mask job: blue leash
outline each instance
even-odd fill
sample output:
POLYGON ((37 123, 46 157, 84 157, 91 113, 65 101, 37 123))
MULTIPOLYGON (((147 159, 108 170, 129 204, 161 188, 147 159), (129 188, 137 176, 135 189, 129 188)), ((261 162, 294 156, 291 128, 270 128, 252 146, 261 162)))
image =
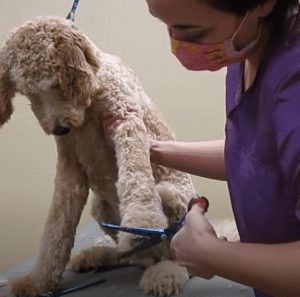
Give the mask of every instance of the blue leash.
POLYGON ((71 20, 73 23, 75 20, 75 16, 78 5, 80 0, 74 0, 72 6, 72 7, 69 13, 66 18, 69 20, 71 20))

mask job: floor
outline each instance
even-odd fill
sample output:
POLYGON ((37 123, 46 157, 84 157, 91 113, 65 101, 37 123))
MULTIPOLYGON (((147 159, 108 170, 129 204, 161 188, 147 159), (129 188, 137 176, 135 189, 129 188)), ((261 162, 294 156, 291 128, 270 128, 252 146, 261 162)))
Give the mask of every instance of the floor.
MULTIPOLYGON (((126 267, 98 274, 80 274, 68 272, 64 272, 63 280, 61 286, 63 288, 79 284, 95 277, 104 278, 105 282, 92 287, 81 290, 67 295, 71 297, 92 297, 96 296, 103 297, 145 297, 151 295, 144 295, 139 288, 139 280, 143 271, 136 267, 126 267)), ((181 297, 255 297, 251 289, 242 285, 217 277, 210 280, 205 280, 194 276, 188 283, 182 292, 176 296, 181 297)), ((91 223, 79 229, 77 233, 74 249, 74 251, 93 245, 96 239, 101 235, 101 231, 96 223, 91 223)), ((5 278, 9 280, 26 273, 30 270, 34 263, 36 257, 31 257, 5 273, 0 274, 0 278, 5 278)), ((11 297, 8 291, 8 287, 5 286, 0 289, 0 297, 11 297)))

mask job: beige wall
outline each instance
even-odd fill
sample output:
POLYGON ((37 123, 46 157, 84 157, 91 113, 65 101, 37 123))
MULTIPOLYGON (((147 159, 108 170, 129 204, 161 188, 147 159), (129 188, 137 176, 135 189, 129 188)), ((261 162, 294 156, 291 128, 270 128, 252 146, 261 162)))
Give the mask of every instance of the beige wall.
MULTIPOLYGON (((200 140, 221 138, 224 133, 224 71, 215 74, 205 73, 191 73, 182 68, 170 53, 167 35, 164 26, 148 14, 145 1, 139 0, 82 0, 79 6, 76 22, 101 49, 120 56, 135 69, 147 91, 159 107, 181 140, 200 140)), ((0 271, 7 269, 24 258, 36 252, 50 202, 53 186, 56 152, 53 138, 44 135, 32 114, 25 98, 18 95, 15 99, 15 112, 10 122, 0 129, 0 271)), ((24 1, 16 0, 5 1, 0 0, 0 43, 4 41, 9 30, 30 18, 39 15, 58 15, 65 16, 71 4, 71 0, 28 0, 24 1)), ((211 204, 210 215, 219 218, 231 216, 227 191, 225 183, 209 181, 205 179, 194 178, 198 191, 209 197, 211 204)), ((89 221, 88 209, 86 208, 82 223, 89 221)))

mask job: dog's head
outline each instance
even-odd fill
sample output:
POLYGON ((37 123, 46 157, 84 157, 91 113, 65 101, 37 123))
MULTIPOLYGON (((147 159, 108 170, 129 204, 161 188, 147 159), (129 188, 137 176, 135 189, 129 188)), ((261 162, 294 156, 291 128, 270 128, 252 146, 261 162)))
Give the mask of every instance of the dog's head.
POLYGON ((47 134, 64 135, 73 127, 79 126, 83 123, 85 111, 91 104, 91 97, 100 89, 96 74, 100 66, 93 46, 86 36, 69 21, 55 17, 40 17, 29 21, 14 31, 0 50, 0 127, 10 118, 13 111, 12 100, 16 92, 20 92, 30 100, 32 109, 44 130, 47 134))

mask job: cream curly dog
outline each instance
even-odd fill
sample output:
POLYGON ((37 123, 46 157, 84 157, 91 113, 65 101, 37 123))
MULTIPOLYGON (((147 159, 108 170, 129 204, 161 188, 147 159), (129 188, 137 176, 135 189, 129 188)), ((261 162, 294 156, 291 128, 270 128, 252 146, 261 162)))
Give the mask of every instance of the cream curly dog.
MULTIPOLYGON (((53 199, 42 238, 37 263, 30 274, 13 282, 11 286, 14 296, 34 296, 56 288, 69 260, 74 241, 75 232, 90 189, 95 193, 91 211, 95 220, 130 226, 163 227, 185 212, 187 203, 194 191, 190 177, 186 174, 150 164, 149 149, 149 138, 164 140, 173 139, 173 135, 160 114, 148 97, 132 70, 121 62, 119 58, 103 53, 79 30, 71 22, 55 17, 40 17, 29 21, 12 32, 4 45, 0 50, 0 126, 7 122, 13 112, 12 99, 17 91, 29 99, 33 111, 45 133, 54 135, 57 145, 57 169, 53 199), (104 133, 102 123, 109 118, 127 118, 117 128, 112 137, 113 146, 107 143, 104 133)), ((178 293, 188 279, 187 271, 170 258, 168 244, 163 244, 142 254, 121 261, 141 265, 146 268, 141 281, 141 286, 146 293, 165 295, 178 293)), ((134 237, 124 234, 117 234, 115 247, 98 246, 83 251, 74 257, 69 264, 72 269, 77 270, 99 269, 109 266, 119 265, 119 255, 133 247, 135 243, 134 237)))

